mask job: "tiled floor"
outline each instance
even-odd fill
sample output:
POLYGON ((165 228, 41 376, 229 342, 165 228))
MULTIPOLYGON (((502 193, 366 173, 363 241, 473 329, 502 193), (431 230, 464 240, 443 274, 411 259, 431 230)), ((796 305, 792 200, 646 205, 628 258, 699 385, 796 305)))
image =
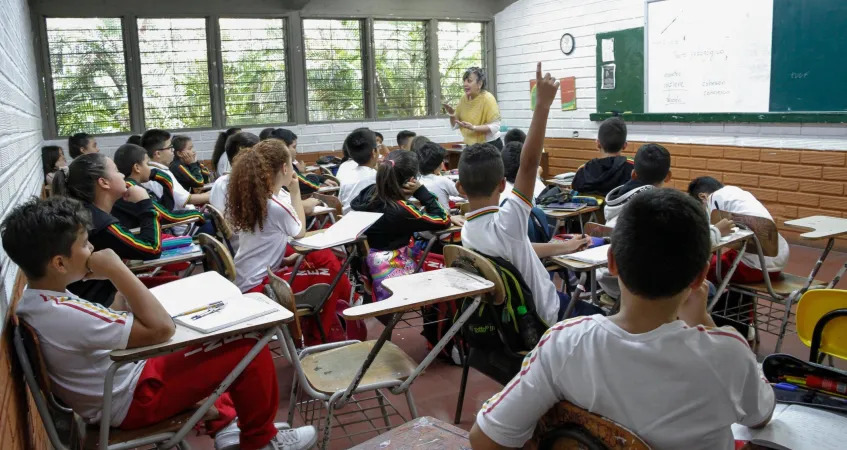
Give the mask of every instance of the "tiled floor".
MULTIPOLYGON (((437 359, 412 386, 413 395, 420 416, 432 416, 452 424, 461 374, 461 368, 437 359)), ((475 413, 485 400, 502 388, 497 383, 472 370, 469 377, 462 420, 459 426, 469 430, 474 421, 475 413)), ((403 349, 416 361, 421 361, 427 352, 426 342, 417 329, 406 329, 393 332, 392 341, 403 349)), ((821 251, 815 248, 792 246, 790 262, 787 272, 804 276, 810 272, 821 251)), ((277 370, 280 389, 280 407, 277 417, 279 421, 286 421, 293 370, 290 365, 282 359, 277 359, 277 370)), ((833 251, 823 266, 817 278, 823 280, 829 280, 847 260, 847 254, 833 251)), ((785 340, 782 351, 804 359, 808 357, 808 350, 795 335, 788 335, 785 340)), ((391 402, 405 417, 409 418, 405 397, 388 394, 391 402)), ((188 442, 196 449, 213 449, 212 441, 205 437, 191 437, 188 442)), ((763 334, 760 349, 761 354, 772 353, 776 337, 763 334)), ((367 322, 370 338, 375 339, 383 328, 377 320, 367 322)), ((344 449, 352 446, 349 440, 334 440, 331 448, 344 449)), ((361 434, 354 439, 355 443, 364 442, 375 434, 361 434)), ((840 360, 836 365, 847 370, 847 364, 840 360)), ((847 281, 842 280, 838 287, 847 288, 847 281)), ((399 425, 400 421, 394 416, 392 426, 399 425)), ((294 424, 302 422, 297 417, 294 424)))

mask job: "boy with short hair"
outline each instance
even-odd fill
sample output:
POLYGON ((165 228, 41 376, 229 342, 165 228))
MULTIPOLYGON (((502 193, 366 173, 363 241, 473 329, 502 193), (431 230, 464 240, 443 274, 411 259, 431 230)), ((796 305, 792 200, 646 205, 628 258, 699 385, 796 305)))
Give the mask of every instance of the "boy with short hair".
POLYGON ((99 149, 95 138, 87 133, 81 132, 82 133, 77 133, 69 137, 68 144, 69 155, 74 159, 82 155, 90 153, 98 153, 99 149))
POLYGON ((365 188, 376 182, 376 166, 378 162, 378 154, 375 133, 367 128, 360 128, 350 133, 345 140, 344 144, 352 160, 356 162, 357 166, 343 172, 339 170, 337 176, 340 185, 339 196, 343 206, 343 210, 345 214, 351 210, 350 203, 365 188))
POLYGON ((446 154, 446 150, 438 144, 429 142, 417 149, 416 153, 418 157, 420 176, 417 180, 423 185, 432 193, 436 196, 445 210, 449 210, 449 197, 452 196, 456 197, 460 196, 454 182, 448 178, 441 175, 444 164, 444 158, 446 154))
MULTIPOLYGON (((518 141, 511 141, 505 145, 501 153, 504 167, 504 175, 507 181, 506 188, 499 198, 501 203, 505 200, 513 188, 521 162, 521 156, 523 143, 518 141)), ((536 199, 542 193, 545 188, 543 181, 537 177, 531 200, 534 204, 536 199)))
MULTIPOLYGON (((773 218, 765 206, 755 198, 753 194, 735 186, 725 186, 719 181, 712 177, 705 176, 692 180, 688 187, 689 195, 701 202, 707 213, 711 216, 712 211, 716 210, 764 218, 773 221, 773 218)), ((754 253, 748 252, 743 257, 730 281, 741 283, 751 283, 762 282, 764 278, 758 256, 754 253)), ((773 257, 765 257, 766 270, 771 279, 776 279, 784 269, 788 262, 790 250, 787 242, 782 235, 778 233, 778 254, 773 257)), ((715 246, 721 237, 730 234, 733 223, 725 219, 710 227, 711 239, 715 246)), ((737 251, 732 249, 721 252, 721 259, 722 277, 726 273, 737 255, 737 251)), ((716 279, 716 255, 712 255, 709 280, 715 283, 716 279)))
MULTIPOLYGON (((111 364, 110 351, 165 343, 175 332, 174 321, 153 295, 111 249, 92 252, 87 239, 91 216, 81 202, 63 197, 52 197, 46 200, 33 199, 17 207, 2 221, 3 249, 27 276, 28 284, 15 313, 34 328, 39 339, 55 394, 88 422, 132 430, 158 423, 192 407, 212 394, 217 386, 254 345, 255 337, 245 336, 231 340, 227 339, 210 348, 193 347, 118 368, 114 378, 111 417, 102 417, 104 380, 111 364), (110 309, 71 295, 66 290, 67 285, 85 278, 109 279, 124 296, 128 311, 110 309)), ((227 392, 214 403, 219 416, 205 422, 210 434, 216 433, 239 416, 241 449, 300 449, 312 446, 317 438, 313 427, 278 431, 273 421, 278 405, 278 390, 272 356, 265 346, 236 379, 227 392)))
MULTIPOLYGON (((174 158, 174 147, 171 142, 171 136, 169 132, 159 129, 150 129, 143 134, 141 141, 150 159, 149 163, 151 167, 155 168, 167 175, 172 180, 176 179, 168 167, 174 158)), ((208 202, 210 194, 208 192, 200 194, 191 194, 182 186, 178 183, 172 182, 172 193, 175 203, 174 208, 182 209, 189 205, 202 205, 208 202)), ((165 193, 162 185, 151 180, 142 184, 149 190, 155 193, 158 198, 162 198, 165 193)))
POLYGON ((375 131, 374 133, 376 138, 378 152, 381 159, 388 155, 390 151, 387 146, 384 145, 384 136, 379 132, 375 131))
POLYGON ((632 199, 622 213, 614 232, 608 257, 609 269, 620 278, 622 291, 620 312, 609 317, 598 315, 580 317, 558 323, 544 334, 536 348, 526 356, 521 372, 480 408, 470 437, 473 448, 478 450, 520 447, 532 436, 536 421, 556 403, 564 400, 623 425, 655 449, 735 449, 730 426, 735 423, 758 428, 768 424, 775 405, 774 392, 762 375, 753 353, 735 329, 716 329, 707 312, 705 280, 711 248, 707 218, 697 203, 674 189, 653 189, 632 199))
POLYGON ((402 130, 397 135, 397 144, 400 149, 407 150, 411 150, 411 143, 413 138, 417 136, 415 132, 407 130, 402 130))
POLYGON ((630 180, 633 167, 633 160, 620 154, 627 146, 627 130, 625 122, 617 116, 605 120, 600 126, 596 143, 598 150, 603 153, 603 157, 593 159, 577 169, 572 185, 573 189, 582 194, 592 194, 605 196, 613 189, 624 184, 630 180))
POLYGON ((505 146, 512 142, 518 142, 522 145, 525 141, 527 136, 525 132, 518 128, 512 128, 504 135, 503 140, 505 146))
POLYGON ((524 192, 533 193, 540 161, 549 109, 558 89, 558 82, 548 74, 542 79, 540 62, 537 67, 537 102, 526 143, 522 152, 518 171, 512 192, 502 207, 498 207, 500 195, 505 188, 503 161, 499 149, 488 143, 471 145, 462 152, 459 164, 459 177, 458 190, 468 196, 470 209, 461 233, 463 246, 491 257, 503 257, 516 267, 532 292, 538 315, 549 326, 559 320, 567 307, 566 297, 558 295, 556 288, 539 258, 573 252, 590 244, 590 237, 577 238, 562 242, 532 244, 528 237, 528 223, 532 202, 524 192))

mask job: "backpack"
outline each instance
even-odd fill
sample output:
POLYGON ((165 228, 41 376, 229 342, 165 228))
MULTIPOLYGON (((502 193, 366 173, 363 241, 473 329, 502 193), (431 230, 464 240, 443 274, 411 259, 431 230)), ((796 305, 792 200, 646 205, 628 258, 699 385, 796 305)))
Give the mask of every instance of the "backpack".
POLYGON ((325 155, 320 157, 316 160, 316 164, 320 165, 339 164, 342 162, 341 159, 335 156, 329 155, 325 155))
MULTIPOLYGON (((541 208, 536 206, 531 208, 528 220, 528 232, 527 232, 530 242, 535 243, 548 243, 552 238, 553 229, 547 220, 547 216, 541 208)), ((505 203, 506 199, 499 205, 501 206, 505 203)))
POLYGON ((572 192, 569 190, 564 190, 560 187, 556 185, 549 185, 540 193, 536 199, 536 205, 540 207, 555 203, 566 203, 571 201, 572 192))
MULTIPOLYGON (((506 293, 504 301, 500 306, 483 302, 464 324, 463 337, 471 347, 496 351, 505 344, 514 353, 532 350, 548 327, 537 313, 532 292, 516 268, 509 262, 502 258, 482 255, 492 262, 505 288, 506 293)), ((479 271, 467 258, 460 258, 451 265, 479 275, 479 271)), ((461 303, 454 317, 454 321, 473 303, 473 298, 464 298, 461 303)))

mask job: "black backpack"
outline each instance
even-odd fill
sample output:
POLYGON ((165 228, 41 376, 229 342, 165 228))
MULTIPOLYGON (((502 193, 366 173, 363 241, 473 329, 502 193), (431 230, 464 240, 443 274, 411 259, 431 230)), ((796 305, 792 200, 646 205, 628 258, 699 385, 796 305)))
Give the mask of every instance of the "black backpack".
POLYGON ((562 190, 558 185, 549 185, 540 193, 536 199, 536 206, 541 207, 555 203, 566 203, 571 201, 572 195, 572 191, 568 190, 562 190))

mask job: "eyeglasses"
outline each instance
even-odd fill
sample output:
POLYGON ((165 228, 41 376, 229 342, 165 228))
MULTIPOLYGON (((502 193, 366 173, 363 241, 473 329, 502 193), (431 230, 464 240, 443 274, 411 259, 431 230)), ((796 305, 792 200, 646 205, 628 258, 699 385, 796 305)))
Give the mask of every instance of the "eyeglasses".
POLYGON ((174 146, 172 145, 170 145, 170 146, 158 149, 156 150, 161 151, 174 150, 174 146))

